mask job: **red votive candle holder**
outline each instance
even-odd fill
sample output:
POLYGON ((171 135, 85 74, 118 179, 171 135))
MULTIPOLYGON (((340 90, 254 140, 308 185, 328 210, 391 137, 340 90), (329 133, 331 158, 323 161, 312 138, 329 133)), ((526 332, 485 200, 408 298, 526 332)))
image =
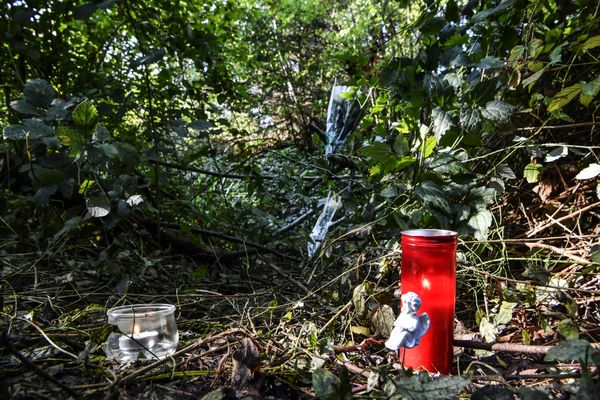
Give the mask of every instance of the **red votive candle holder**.
POLYGON ((401 242, 402 253, 401 272, 401 293, 414 292, 421 298, 422 304, 417 314, 425 312, 430 316, 430 328, 423 336, 419 345, 411 349, 400 349, 406 353, 400 357, 404 359, 404 367, 416 369, 424 369, 430 372, 438 372, 442 374, 450 374, 452 370, 454 320, 456 290, 456 264, 457 232, 445 230, 425 229, 402 231, 401 242))

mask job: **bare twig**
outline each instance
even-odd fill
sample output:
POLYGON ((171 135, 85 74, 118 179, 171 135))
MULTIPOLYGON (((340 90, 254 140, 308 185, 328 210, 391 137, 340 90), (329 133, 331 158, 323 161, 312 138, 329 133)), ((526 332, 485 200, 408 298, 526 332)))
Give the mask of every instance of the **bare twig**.
POLYGON ((580 209, 576 210, 569 214, 551 221, 551 222, 542 225, 538 227, 527 233, 527 237, 530 237, 564 220, 569 219, 582 213, 598 206, 600 206, 600 202, 596 202, 580 209))
POLYGON ((572 260, 577 262, 586 264, 591 261, 586 259, 572 254, 566 250, 550 245, 537 242, 533 243, 524 243, 530 248, 541 248, 550 250, 555 253, 566 257, 572 260))

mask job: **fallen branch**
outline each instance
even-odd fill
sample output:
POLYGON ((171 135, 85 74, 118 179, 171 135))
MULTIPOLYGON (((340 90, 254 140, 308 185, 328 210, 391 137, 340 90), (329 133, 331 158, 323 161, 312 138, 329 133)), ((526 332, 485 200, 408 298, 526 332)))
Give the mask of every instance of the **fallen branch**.
MULTIPOLYGON (((555 346, 533 345, 528 345, 513 343, 487 343, 476 341, 455 339, 453 343, 455 347, 459 347, 483 350, 498 352, 508 352, 530 354, 536 354, 541 355, 545 354, 555 346)), ((600 343, 591 344, 592 348, 600 349, 600 343)))
POLYGON ((573 212, 557 219, 555 219, 550 222, 538 227, 527 233, 527 237, 530 237, 556 224, 564 220, 569 219, 573 217, 600 205, 600 202, 596 202, 573 212))

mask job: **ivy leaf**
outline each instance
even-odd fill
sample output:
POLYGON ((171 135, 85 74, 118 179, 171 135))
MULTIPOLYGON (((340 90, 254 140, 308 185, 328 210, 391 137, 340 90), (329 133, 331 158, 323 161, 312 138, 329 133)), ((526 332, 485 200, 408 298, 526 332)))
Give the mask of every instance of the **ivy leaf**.
POLYGON ((600 47, 600 35, 598 35, 588 39, 583 45, 582 48, 584 51, 588 51, 594 48, 599 47, 600 47))
POLYGON ((512 320, 513 311, 517 303, 515 303, 504 301, 501 306, 499 311, 495 318, 495 322, 497 325, 506 324, 512 320))
POLYGON ((453 124, 451 115, 440 107, 436 107, 436 108, 432 110, 433 129, 437 142, 441 141, 440 140, 447 131, 453 127, 453 124))
POLYGON ((76 126, 86 131, 89 131, 95 128, 98 121, 98 113, 96 108, 91 101, 86 100, 79 104, 75 109, 72 116, 74 122, 76 126))
POLYGON ((447 215, 451 215, 452 211, 449 203, 447 199, 445 193, 438 185, 431 181, 426 181, 421 183, 417 186, 415 190, 417 194, 425 203, 438 209, 442 211, 447 215))
POLYGON ((577 83, 562 90, 554 96, 548 107, 548 112, 553 112, 558 110, 562 108, 574 99, 580 92, 583 85, 582 83, 577 83))
POLYGON ((469 107, 464 105, 460 110, 460 124, 463 129, 468 132, 474 131, 478 131, 481 125, 482 121, 481 113, 478 109, 469 107))
POLYGON ((352 395, 351 390, 348 391, 349 385, 345 385, 343 381, 332 373, 322 368, 317 368, 312 375, 312 381, 316 396, 320 399, 325 400, 338 400, 351 399, 352 395))
POLYGON ((594 163, 590 163, 589 166, 580 171, 576 176, 575 179, 580 180, 594 179, 595 178, 600 175, 600 164, 594 163))
POLYGON ((406 377, 402 376, 392 380, 388 380, 384 387, 386 398, 396 400, 404 399, 423 400, 432 400, 453 399, 471 381, 467 378, 462 376, 441 376, 433 378, 426 373, 421 373, 406 377))
POLYGON ((560 321, 557 328, 559 334, 568 340, 574 340, 579 338, 579 332, 577 327, 572 320, 568 319, 563 319, 565 320, 560 321))
POLYGON ((516 175, 512 169, 506 164, 499 164, 496 168, 497 174, 506 179, 516 179, 516 175))
POLYGON ((483 117, 488 120, 497 123, 504 123, 508 122, 510 118, 514 113, 515 107, 500 100, 494 100, 487 103, 485 108, 482 112, 483 117))
POLYGON ((597 350, 593 349, 587 341, 580 339, 568 340, 562 341, 550 349, 545 356, 544 360, 550 362, 555 360, 563 362, 569 362, 574 360, 587 362, 591 364, 593 355, 600 353, 597 350))
POLYGON ((492 213, 486 209, 478 209, 475 215, 471 216, 468 222, 468 226, 474 230, 474 235, 477 240, 486 240, 489 232, 489 227, 492 225, 493 219, 492 213))
POLYGON ((540 176, 543 171, 543 167, 541 164, 533 163, 529 163, 524 169, 524 176, 528 183, 534 183, 538 181, 540 176))
POLYGON ((580 103, 586 107, 588 107, 591 102, 600 90, 600 75, 595 80, 586 83, 581 87, 580 98, 579 96, 580 103))

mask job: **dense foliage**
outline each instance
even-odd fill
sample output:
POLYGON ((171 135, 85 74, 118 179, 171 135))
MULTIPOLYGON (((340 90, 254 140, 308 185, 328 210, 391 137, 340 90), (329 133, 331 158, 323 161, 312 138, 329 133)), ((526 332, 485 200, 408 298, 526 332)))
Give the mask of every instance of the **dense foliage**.
MULTIPOLYGON (((129 1, 14 0, 0 3, 0 65, 3 96, 0 112, 3 139, 0 143, 0 255, 33 254, 53 266, 55 257, 87 259, 119 294, 129 281, 144 282, 136 266, 153 267, 169 256, 179 261, 183 290, 203 280, 216 280, 228 264, 258 271, 268 263, 265 256, 304 267, 303 279, 336 283, 321 293, 334 305, 346 303, 353 289, 375 298, 373 286, 395 283, 389 268, 397 265, 398 233, 414 227, 458 230, 462 241, 459 262, 464 267, 459 285, 468 301, 465 318, 490 342, 510 320, 517 301, 535 309, 545 298, 524 286, 488 283, 499 277, 526 278, 555 288, 575 283, 562 267, 570 261, 581 285, 597 280, 599 219, 596 206, 600 197, 597 113, 600 105, 600 5, 595 0, 523 0, 353 0, 129 1), (328 97, 335 83, 351 88, 343 95, 356 112, 357 123, 342 147, 325 157, 328 97), (312 259, 305 255, 311 229, 329 192, 339 196, 341 205, 320 252, 312 259), (535 252, 524 245, 530 238, 543 240, 542 232, 559 241, 540 244, 535 252), (556 251, 573 236, 582 241, 575 252, 556 251)), ((598 333, 573 322, 580 314, 554 315, 518 329, 521 341, 531 343, 534 332, 555 326, 562 338, 596 340, 598 333)), ((16 277, 15 261, 3 263, 3 280, 16 277)), ((316 378, 320 385, 341 384, 325 372, 316 378)), ((388 381, 385 391, 400 396, 403 385, 388 381)), ((599 294, 597 283, 576 293, 599 294)), ((577 301, 567 292, 561 300, 576 308, 577 301)), ((322 348, 327 340, 316 336, 312 348, 322 348)), ((597 303, 587 302, 591 316, 598 312, 597 303)), ((330 332, 332 340, 340 340, 344 334, 330 332)))

